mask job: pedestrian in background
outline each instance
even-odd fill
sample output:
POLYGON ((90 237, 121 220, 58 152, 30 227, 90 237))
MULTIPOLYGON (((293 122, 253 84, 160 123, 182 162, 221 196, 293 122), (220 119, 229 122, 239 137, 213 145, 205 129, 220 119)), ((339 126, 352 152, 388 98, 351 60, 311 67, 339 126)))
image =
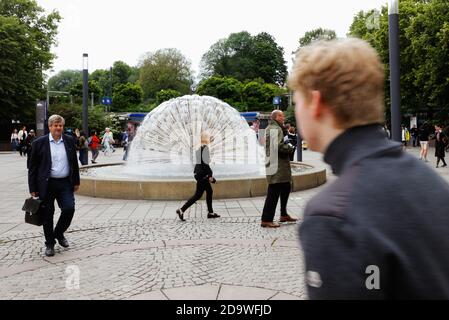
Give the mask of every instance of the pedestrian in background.
POLYGON ((88 140, 88 146, 90 149, 92 154, 92 158, 91 160, 92 164, 96 164, 97 163, 96 160, 99 154, 99 150, 100 140, 97 135, 97 131, 93 130, 91 131, 91 135, 88 140))
POLYGON ((292 177, 290 163, 290 155, 294 153, 294 147, 288 142, 288 134, 284 128, 285 117, 281 110, 274 110, 271 114, 270 123, 266 130, 266 139, 265 143, 266 159, 266 176, 268 184, 267 194, 262 212, 261 223, 261 227, 276 228, 281 225, 273 221, 279 197, 281 202, 280 211, 280 222, 294 222, 298 220, 290 216, 287 212, 287 208, 288 198, 290 194, 292 177))
POLYGON ((447 136, 444 134, 440 125, 435 125, 435 133, 434 137, 435 141, 435 157, 437 158, 436 167, 437 169, 439 166, 440 161, 442 161, 443 165, 442 167, 446 167, 447 165, 445 161, 445 148, 447 144, 447 136))
POLYGON ((27 129, 26 131, 26 126, 23 126, 21 130, 18 132, 19 146, 19 152, 21 156, 25 156, 26 155, 25 148, 25 141, 28 134, 27 129))
POLYGON ((181 221, 185 221, 184 214, 188 208, 192 206, 197 201, 201 198, 205 191, 206 193, 206 200, 208 211, 207 218, 218 218, 221 216, 214 212, 212 204, 213 194, 213 190, 210 183, 216 183, 216 180, 213 176, 213 172, 209 164, 211 161, 209 150, 209 145, 211 141, 210 135, 205 132, 201 133, 200 141, 201 145, 196 152, 196 164, 194 168, 194 177, 196 181, 196 192, 182 207, 176 210, 176 213, 181 221))
POLYGON ((427 158, 428 150, 428 144, 430 133, 430 128, 427 122, 426 122, 422 125, 421 125, 418 131, 418 135, 419 137, 421 150, 420 151, 420 160, 425 160, 423 161, 428 162, 427 158))
POLYGON ((11 150, 15 153, 17 152, 20 144, 19 143, 18 133, 17 129, 14 129, 11 135, 11 143, 10 141, 11 146, 11 150))
POLYGON ((88 152, 89 146, 88 148, 88 143, 85 132, 83 131, 81 131, 78 140, 79 159, 81 164, 83 165, 87 165, 88 163, 88 152))
POLYGON ((30 160, 31 158, 32 144, 36 137, 35 134, 35 132, 32 128, 29 133, 26 139, 25 140, 25 150, 27 157, 27 169, 29 169, 30 160))

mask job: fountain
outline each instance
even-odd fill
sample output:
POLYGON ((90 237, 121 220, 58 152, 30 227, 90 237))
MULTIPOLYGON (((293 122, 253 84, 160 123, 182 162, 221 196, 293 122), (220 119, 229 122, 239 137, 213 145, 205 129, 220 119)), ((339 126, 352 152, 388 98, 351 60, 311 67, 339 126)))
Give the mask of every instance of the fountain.
MULTIPOLYGON (((169 100, 160 105, 147 115, 139 128, 131 145, 127 163, 122 163, 103 166, 98 165, 81 168, 81 185, 79 194, 109 198, 179 200, 188 198, 193 194, 196 185, 193 176, 193 168, 197 161, 195 154, 200 145, 200 134, 206 131, 211 137, 210 151, 211 167, 218 182, 214 187, 214 198, 232 198, 249 197, 265 195, 267 187, 265 176, 265 158, 264 147, 259 145, 256 134, 241 116, 238 111, 222 101, 212 97, 192 95, 169 100)), ((317 169, 302 163, 293 163, 293 190, 296 191, 318 186, 326 181, 325 169, 317 169)))

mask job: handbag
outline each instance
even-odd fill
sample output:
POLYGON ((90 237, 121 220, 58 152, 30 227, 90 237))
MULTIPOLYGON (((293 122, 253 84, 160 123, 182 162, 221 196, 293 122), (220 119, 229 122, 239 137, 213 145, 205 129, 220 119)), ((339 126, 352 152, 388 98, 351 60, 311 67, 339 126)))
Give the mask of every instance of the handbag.
POLYGON ((32 225, 41 226, 43 225, 43 216, 42 212, 41 207, 42 200, 36 199, 32 197, 26 199, 24 204, 22 208, 23 211, 25 211, 25 223, 34 224, 32 225))

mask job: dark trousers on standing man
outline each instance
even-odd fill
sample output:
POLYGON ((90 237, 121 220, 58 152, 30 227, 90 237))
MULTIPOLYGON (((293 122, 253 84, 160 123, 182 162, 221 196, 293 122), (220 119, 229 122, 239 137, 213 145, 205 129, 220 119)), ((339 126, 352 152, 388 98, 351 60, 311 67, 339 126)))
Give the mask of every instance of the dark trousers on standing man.
POLYGON ((281 216, 285 216, 288 215, 287 210, 287 204, 290 192, 291 192, 291 182, 284 183, 269 184, 266 198, 263 210, 262 217, 262 222, 273 222, 277 205, 279 198, 281 202, 281 216))
POLYGON ((48 246, 52 246, 57 242, 54 240, 63 238, 65 231, 69 228, 75 211, 75 207, 74 190, 69 178, 62 178, 60 179, 50 178, 48 185, 48 193, 42 204, 44 208, 45 215, 43 227, 47 247, 48 246), (56 200, 61 211, 61 215, 57 223, 55 229, 53 219, 55 208, 55 200, 56 200))
POLYGON ((205 190, 206 192, 206 201, 209 213, 213 213, 212 202, 213 191, 210 183, 207 179, 203 179, 199 181, 197 181, 197 186, 196 191, 193 197, 188 200, 181 208, 182 212, 184 212, 197 201, 201 198, 205 190))

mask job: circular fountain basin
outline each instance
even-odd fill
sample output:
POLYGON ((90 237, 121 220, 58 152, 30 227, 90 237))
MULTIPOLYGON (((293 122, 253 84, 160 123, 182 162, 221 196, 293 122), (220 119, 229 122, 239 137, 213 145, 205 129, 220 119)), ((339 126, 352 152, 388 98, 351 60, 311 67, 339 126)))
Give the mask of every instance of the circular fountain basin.
MULTIPOLYGON (((119 176, 121 174, 104 176, 100 174, 101 168, 106 167, 124 166, 122 162, 105 165, 92 165, 81 168, 81 183, 78 194, 87 196, 105 198, 143 200, 185 200, 191 197, 195 193, 196 187, 196 182, 193 178, 158 178, 119 176), (99 171, 98 175, 95 170, 99 171)), ((265 175, 251 175, 247 176, 217 177, 218 182, 213 185, 214 199, 244 198, 265 196, 267 191, 268 184, 265 175)), ((300 191, 316 187, 326 182, 326 169, 322 168, 317 168, 307 164, 298 162, 292 162, 292 191, 300 191)))

